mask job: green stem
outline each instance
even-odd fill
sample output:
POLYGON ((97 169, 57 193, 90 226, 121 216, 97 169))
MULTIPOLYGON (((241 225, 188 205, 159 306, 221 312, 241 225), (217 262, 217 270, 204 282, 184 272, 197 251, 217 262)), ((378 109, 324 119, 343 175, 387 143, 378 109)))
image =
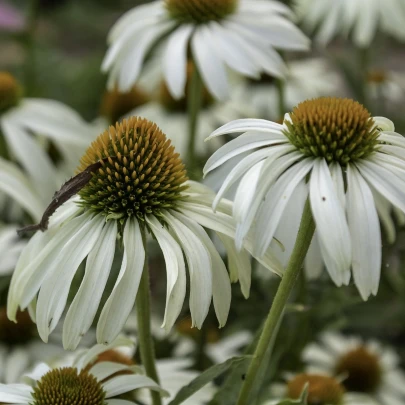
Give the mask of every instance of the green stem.
POLYGON ((201 109, 202 105, 203 89, 203 83, 199 72, 195 63, 188 88, 187 103, 188 118, 189 128, 189 133, 187 153, 187 160, 189 164, 189 168, 191 169, 190 174, 193 176, 194 169, 196 168, 197 159, 196 152, 196 143, 198 120, 199 113, 201 109))
POLYGON ((287 302, 303 263, 311 242, 315 229, 315 224, 312 215, 309 200, 307 200, 303 213, 300 226, 294 248, 287 267, 281 281, 263 328, 262 333, 247 372, 246 377, 241 389, 237 405, 245 405, 250 404, 250 394, 254 385, 257 374, 261 367, 267 349, 277 333, 277 325, 282 315, 287 302))
MULTIPOLYGON (((147 375, 156 382, 159 383, 159 379, 155 363, 155 353, 153 340, 151 332, 150 307, 150 291, 149 274, 147 248, 145 232, 143 232, 143 239, 145 250, 145 261, 142 275, 136 301, 136 308, 138 328, 138 337, 141 360, 147 375)), ((151 390, 152 401, 153 405, 162 405, 161 397, 159 393, 151 390)))
POLYGON ((288 111, 286 110, 285 97, 285 82, 281 79, 277 79, 276 82, 278 93, 278 107, 279 119, 283 120, 284 114, 288 111))

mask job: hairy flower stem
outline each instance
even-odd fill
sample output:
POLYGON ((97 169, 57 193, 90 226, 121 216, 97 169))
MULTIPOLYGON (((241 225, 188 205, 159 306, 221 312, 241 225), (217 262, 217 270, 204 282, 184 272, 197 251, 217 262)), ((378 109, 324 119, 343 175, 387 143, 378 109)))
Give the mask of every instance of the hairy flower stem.
POLYGON ((254 385, 257 374, 261 367, 267 349, 277 333, 277 326, 299 273, 308 250, 315 230, 315 225, 310 206, 309 200, 307 200, 303 213, 297 237, 294 248, 287 267, 281 281, 263 328, 263 330, 247 372, 246 377, 241 389, 238 400, 237 405, 246 405, 251 403, 250 395, 254 385))
MULTIPOLYGON (((136 308, 138 328, 138 337, 141 360, 147 375, 156 382, 159 383, 159 379, 156 368, 155 361, 155 353, 153 340, 151 332, 150 307, 150 294, 149 271, 147 250, 147 244, 145 231, 142 231, 143 242, 145 249, 145 262, 139 288, 136 301, 136 308)), ((155 405, 162 405, 161 397, 159 393, 151 390, 152 404, 155 405)))
POLYGON ((276 82, 278 94, 278 115, 280 119, 283 119, 284 115, 287 111, 285 101, 285 82, 281 79, 277 79, 276 82))
POLYGON ((370 48, 361 48, 357 50, 359 63, 361 83, 361 94, 359 94, 360 100, 358 101, 366 107, 366 108, 370 108, 369 104, 368 85, 368 77, 370 62, 370 48))
POLYGON ((196 139, 199 113, 202 105, 203 91, 203 83, 196 64, 195 63, 191 77, 188 91, 187 104, 189 131, 187 154, 188 171, 191 177, 195 180, 197 169, 196 150, 196 139))

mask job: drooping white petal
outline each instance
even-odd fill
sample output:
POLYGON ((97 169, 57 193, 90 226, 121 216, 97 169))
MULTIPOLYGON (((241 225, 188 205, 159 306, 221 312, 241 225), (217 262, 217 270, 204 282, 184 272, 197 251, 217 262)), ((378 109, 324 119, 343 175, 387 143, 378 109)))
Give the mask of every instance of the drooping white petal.
POLYGON ((212 288, 214 308, 219 323, 219 327, 223 327, 226 323, 230 307, 231 299, 231 287, 228 273, 224 263, 216 248, 204 229, 196 222, 179 212, 173 211, 173 216, 177 218, 191 230, 201 241, 205 246, 210 254, 212 266, 211 265, 212 279, 212 288))
POLYGON ((184 25, 176 29, 173 34, 169 37, 165 52, 163 59, 163 71, 166 82, 171 94, 176 98, 180 98, 184 96, 187 74, 187 50, 188 42, 193 30, 193 25, 184 25))
POLYGON ((343 284, 348 278, 348 273, 350 276, 351 253, 350 235, 343 208, 338 198, 329 169, 324 159, 317 159, 311 172, 310 187, 310 196, 311 208, 315 222, 320 245, 324 261, 333 281, 339 286, 343 284))
POLYGON ((97 326, 97 342, 107 344, 113 341, 118 335, 122 329, 134 305, 145 261, 145 250, 143 244, 141 231, 137 220, 131 218, 127 220, 124 230, 123 240, 124 246, 124 253, 120 272, 110 296, 105 304, 100 316, 97 326))
POLYGON ((36 381, 40 380, 43 376, 51 370, 51 367, 44 363, 39 363, 41 364, 36 365, 34 369, 29 373, 25 374, 24 377, 36 381))
POLYGON ((305 159, 288 169, 281 175, 270 189, 258 213, 255 231, 255 240, 258 257, 264 254, 273 238, 284 211, 295 189, 312 168, 314 164, 314 160, 310 159, 305 159))
POLYGON ((93 375, 99 382, 109 377, 118 372, 127 371, 131 368, 127 365, 109 361, 103 361, 96 364, 90 368, 89 373, 93 375))
POLYGON ((183 254, 179 245, 176 241, 158 220, 153 216, 147 216, 146 219, 164 255, 166 265, 167 283, 165 314, 162 326, 168 331, 172 328, 180 313, 184 302, 186 291, 186 275, 185 264, 183 254))
POLYGON ((72 350, 76 348, 82 337, 89 329, 96 313, 110 273, 115 251, 115 243, 117 236, 117 226, 116 221, 109 221, 104 227, 95 245, 89 254, 86 263, 85 275, 78 291, 68 311, 64 322, 63 331, 63 344, 65 349, 72 350))
POLYGON ((191 40, 191 47, 193 56, 203 80, 211 94, 219 100, 225 100, 229 95, 229 86, 225 67, 216 50, 213 48, 211 35, 209 29, 206 25, 199 25, 196 29, 191 40))
POLYGON ((190 309, 193 326, 197 326, 197 328, 201 328, 203 322, 207 315, 212 297, 212 275, 211 268, 212 266, 210 253, 205 245, 201 242, 200 238, 196 235, 184 224, 169 212, 165 211, 163 215, 170 228, 176 235, 181 245, 186 257, 190 274, 190 309))
MULTIPOLYGON (((47 343, 48 336, 56 326, 64 310, 73 278, 79 266, 93 248, 97 241, 102 229, 104 218, 100 216, 96 215, 92 218, 87 217, 82 226, 68 242, 63 246, 59 248, 59 255, 57 259, 53 264, 54 268, 49 273, 41 285, 36 310, 36 319, 39 335, 47 343)), ((21 307, 26 307, 31 302, 32 298, 28 300, 23 299, 21 302, 21 307)))
POLYGON ((347 170, 348 187, 347 194, 347 214, 352 246, 352 264, 354 281, 363 299, 366 300, 370 294, 376 294, 378 289, 380 276, 381 264, 381 237, 379 220, 372 193, 366 182, 355 167, 348 165, 347 170))

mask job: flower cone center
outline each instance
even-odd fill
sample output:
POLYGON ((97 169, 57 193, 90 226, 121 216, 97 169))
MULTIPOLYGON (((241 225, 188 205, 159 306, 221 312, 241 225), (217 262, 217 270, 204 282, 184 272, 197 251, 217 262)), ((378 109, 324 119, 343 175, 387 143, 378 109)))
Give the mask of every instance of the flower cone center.
POLYGON ((178 200, 182 197, 181 192, 188 187, 184 184, 187 178, 183 163, 164 133, 153 122, 137 117, 133 117, 111 127, 97 138, 91 145, 81 160, 80 172, 96 162, 102 161, 102 167, 94 172, 90 181, 79 193, 85 207, 110 218, 124 218, 134 216, 143 221, 146 214, 160 215, 162 209, 173 208, 178 200))
POLYGON ((200 24, 201 23, 206 23, 210 21, 218 21, 235 12, 238 5, 238 0, 165 0, 166 7, 171 17, 181 22, 187 22, 200 24))
POLYGON ((307 383, 308 385, 308 405, 338 405, 342 404, 344 389, 340 383, 333 378, 327 376, 312 374, 298 374, 295 378, 288 382, 288 397, 292 399, 299 399, 307 383))
POLYGON ((116 122, 126 114, 149 101, 149 97, 143 90, 136 86, 135 86, 128 92, 121 92, 116 89, 110 91, 106 91, 103 96, 99 113, 109 119, 110 123, 114 124, 116 122))
POLYGON ((361 346, 345 354, 339 361, 336 368, 336 373, 348 376, 344 379, 343 383, 347 390, 351 391, 368 393, 372 393, 377 390, 382 378, 382 371, 378 357, 362 346, 361 346))
POLYGON ((36 328, 35 324, 31 319, 27 311, 17 313, 17 323, 10 321, 7 317, 6 307, 0 308, 0 342, 9 345, 23 344, 29 341, 35 336, 36 328))
POLYGON ((335 161, 343 165, 361 158, 365 158, 377 149, 379 130, 375 127, 375 123, 367 109, 357 102, 350 99, 332 98, 323 97, 316 99, 304 101, 294 108, 290 116, 292 121, 284 120, 287 127, 285 134, 292 144, 303 153, 308 156, 325 158, 329 162, 335 161))
POLYGON ((370 71, 367 75, 367 81, 370 83, 381 84, 385 82, 388 78, 386 73, 382 70, 373 70, 375 71, 370 71))
POLYGON ((40 379, 33 392, 33 405, 54 405, 69 404, 92 405, 103 405, 105 401, 105 393, 101 385, 94 376, 84 371, 79 372, 76 368, 69 368, 52 369, 40 379))
POLYGON ((4 111, 18 104, 19 99, 20 100, 22 93, 21 87, 17 81, 12 75, 7 72, 0 71, 0 112, 4 111))

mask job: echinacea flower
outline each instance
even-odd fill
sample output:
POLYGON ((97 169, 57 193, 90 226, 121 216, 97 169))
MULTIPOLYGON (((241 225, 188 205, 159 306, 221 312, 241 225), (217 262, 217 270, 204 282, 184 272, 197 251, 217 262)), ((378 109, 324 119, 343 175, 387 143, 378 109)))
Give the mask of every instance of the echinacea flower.
POLYGON ((370 47, 378 29, 400 40, 405 40, 405 3, 401 0, 386 0, 382 2, 377 0, 295 0, 295 7, 298 18, 307 30, 316 31, 315 39, 322 44, 327 44, 337 35, 351 36, 357 47, 370 47))
POLYGON ((311 343, 304 349, 303 358, 310 372, 322 372, 337 376, 341 376, 343 385, 347 391, 362 393, 369 395, 380 405, 399 405, 405 401, 405 373, 399 368, 400 357, 392 348, 385 347, 375 340, 365 341, 358 337, 352 336, 346 336, 333 332, 327 332, 322 335, 319 343, 311 343))
MULTIPOLYGON (((0 401, 5 404, 18 404, 53 405, 66 404, 118 405, 123 403, 119 396, 137 389, 143 388, 158 391, 165 395, 166 391, 162 389, 154 381, 143 375, 134 374, 131 366, 113 362, 103 362, 92 365, 98 355, 115 346, 124 344, 123 338, 115 340, 110 346, 97 345, 80 353, 69 366, 51 368, 45 363, 39 364, 32 372, 25 377, 30 383, 18 384, 0 384, 0 401)), ((126 404, 135 404, 135 401, 125 400, 126 404)))
MULTIPOLYGON (((12 278, 8 299, 8 317, 14 321, 18 307, 36 309, 36 320, 40 335, 45 342, 59 321, 66 304, 71 284, 80 264, 87 258, 84 278, 66 315, 63 332, 63 343, 66 348, 74 348, 92 324, 110 273, 118 237, 123 247, 123 257, 120 271, 112 291, 101 312, 97 327, 97 340, 101 343, 109 343, 116 337, 124 325, 134 304, 144 265, 145 255, 144 237, 147 231, 155 238, 162 249, 166 264, 167 280, 166 310, 162 327, 170 329, 181 311, 186 292, 186 268, 183 253, 187 261, 190 278, 190 309, 194 326, 200 328, 208 312, 212 298, 220 327, 226 323, 231 297, 230 278, 221 257, 203 227, 211 229, 218 233, 228 248, 232 281, 240 279, 242 290, 247 297, 249 293, 251 271, 248 253, 243 249, 237 253, 232 239, 235 233, 235 226, 231 213, 231 203, 225 201, 214 214, 210 207, 215 196, 204 186, 188 181, 184 165, 168 139, 153 122, 134 117, 109 128, 93 142, 82 159, 79 173, 83 173, 95 164, 99 166, 91 171, 89 180, 75 197, 65 203, 50 217, 48 229, 34 235, 21 255, 12 278)), ((262 260, 277 273, 283 270, 269 250, 262 260)), ((252 240, 247 238, 246 250, 253 251, 252 240)))
POLYGON ((372 117, 362 105, 350 99, 320 98, 303 102, 286 115, 282 125, 271 121, 249 119, 231 122, 216 130, 211 137, 232 133, 244 133, 218 150, 207 162, 204 171, 208 173, 231 158, 241 153, 254 150, 231 170, 214 202, 214 209, 224 193, 236 181, 241 179, 234 201, 233 214, 237 223, 236 241, 237 247, 241 247, 244 239, 250 229, 254 229, 256 253, 259 257, 269 246, 284 215, 288 203, 296 198, 295 192, 304 186, 303 201, 308 197, 316 226, 316 236, 324 263, 333 281, 339 286, 349 283, 352 270, 355 283, 363 299, 377 293, 381 267, 381 233, 378 213, 373 193, 405 212, 405 139, 394 131, 394 124, 386 118, 372 117))
POLYGON ((303 373, 290 376, 287 380, 286 384, 277 388, 279 398, 266 401, 261 405, 277 405, 283 403, 283 400, 298 400, 302 398, 304 390, 307 389, 307 397, 305 403, 309 405, 378 405, 373 399, 367 395, 355 394, 347 392, 339 379, 325 373, 303 373))
POLYGON ((32 98, 24 98, 22 88, 15 78, 9 73, 0 71, 0 130, 7 146, 8 152, 11 158, 20 164, 31 178, 36 188, 38 188, 45 201, 51 198, 55 189, 59 187, 60 183, 55 175, 55 166, 46 152, 45 148, 40 143, 37 136, 33 138, 32 134, 44 136, 53 141, 67 161, 72 160, 77 160, 91 141, 95 139, 98 129, 87 123, 74 111, 62 103, 52 100, 32 98))
POLYGON ((156 43, 162 41, 164 50, 162 58, 165 79, 172 95, 176 98, 181 98, 184 94, 186 75, 187 55, 189 49, 205 84, 211 94, 218 99, 227 98, 229 91, 226 67, 246 76, 255 77, 264 72, 280 77, 283 73, 284 67, 282 59, 274 48, 289 50, 306 50, 310 42, 288 18, 291 14, 290 8, 276 1, 250 0, 160 0, 152 3, 134 8, 123 15, 113 27, 108 36, 109 47, 101 68, 110 72, 108 87, 112 88, 116 83, 121 91, 128 90, 138 79, 146 56, 156 43))

